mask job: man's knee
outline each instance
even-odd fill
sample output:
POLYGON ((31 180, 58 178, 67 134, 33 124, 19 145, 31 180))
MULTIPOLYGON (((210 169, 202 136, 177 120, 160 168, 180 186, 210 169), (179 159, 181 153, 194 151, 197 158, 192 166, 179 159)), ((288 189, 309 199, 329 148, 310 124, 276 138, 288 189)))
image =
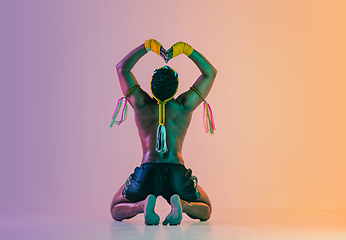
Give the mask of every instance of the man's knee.
POLYGON ((121 210, 115 206, 117 205, 115 205, 111 208, 111 212, 110 210, 112 218, 116 221, 120 221, 124 219, 122 218, 119 210, 121 210))
POLYGON ((199 191, 201 195, 200 196, 196 201, 198 202, 202 202, 206 204, 207 206, 208 204, 210 214, 212 211, 212 205, 210 200, 208 196, 204 190, 199 186, 201 185, 197 185, 198 189, 198 191, 199 191))
POLYGON ((204 215, 202 216, 201 216, 200 220, 202 221, 206 221, 210 219, 211 213, 211 208, 207 203, 206 205, 206 211, 204 215))

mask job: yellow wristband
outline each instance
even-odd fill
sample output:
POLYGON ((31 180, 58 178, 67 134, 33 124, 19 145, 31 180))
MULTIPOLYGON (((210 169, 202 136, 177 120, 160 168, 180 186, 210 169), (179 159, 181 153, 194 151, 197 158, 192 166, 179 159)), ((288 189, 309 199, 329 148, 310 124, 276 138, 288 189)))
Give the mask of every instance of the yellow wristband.
POLYGON ((183 42, 178 42, 172 46, 173 50, 173 58, 179 55, 184 53, 185 54, 188 56, 192 53, 194 49, 188 44, 183 42))
POLYGON ((159 55, 160 55, 160 49, 162 45, 156 40, 154 39, 150 39, 145 41, 145 48, 147 51, 151 51, 150 50, 154 52, 159 55))

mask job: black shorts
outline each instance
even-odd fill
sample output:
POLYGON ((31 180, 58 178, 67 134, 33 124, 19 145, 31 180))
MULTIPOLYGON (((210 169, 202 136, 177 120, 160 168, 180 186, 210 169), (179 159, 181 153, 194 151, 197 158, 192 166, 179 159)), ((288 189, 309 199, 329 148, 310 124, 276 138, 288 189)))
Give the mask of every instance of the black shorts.
POLYGON ((133 174, 130 175, 126 181, 126 185, 122 193, 124 197, 132 202, 138 202, 144 200, 150 194, 157 196, 161 196, 166 199, 166 201, 170 202, 170 197, 174 194, 178 194, 181 199, 188 201, 193 201, 200 197, 200 194, 197 188, 197 178, 192 175, 192 169, 186 169, 184 165, 173 163, 152 163, 143 163, 140 167, 136 167, 133 174))

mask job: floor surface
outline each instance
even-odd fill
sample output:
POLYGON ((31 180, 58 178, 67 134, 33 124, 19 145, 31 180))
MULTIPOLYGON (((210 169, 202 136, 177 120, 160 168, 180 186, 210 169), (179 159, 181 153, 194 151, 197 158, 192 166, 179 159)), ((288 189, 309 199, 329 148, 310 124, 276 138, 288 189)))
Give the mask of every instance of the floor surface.
MULTIPOLYGON (((210 220, 206 222, 201 222, 188 218, 185 214, 181 226, 144 226, 143 214, 139 215, 132 219, 121 222, 114 222, 107 211, 67 211, 61 212, 55 211, 29 212, 0 212, 0 240, 6 240, 89 240, 109 240, 118 239, 127 240, 134 239, 138 240, 147 239, 167 239, 171 240, 178 239, 200 240, 207 239, 278 240, 346 240, 346 212, 324 212, 302 211, 260 211, 238 210, 221 210, 215 209, 210 220)), ((162 222, 170 208, 157 210, 162 222)))

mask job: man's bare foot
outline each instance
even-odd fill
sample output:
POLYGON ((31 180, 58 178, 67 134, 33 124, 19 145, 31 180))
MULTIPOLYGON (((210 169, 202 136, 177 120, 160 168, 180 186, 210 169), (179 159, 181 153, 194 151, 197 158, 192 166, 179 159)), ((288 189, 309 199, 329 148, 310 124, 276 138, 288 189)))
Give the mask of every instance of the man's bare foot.
POLYGON ((178 225, 181 223, 182 217, 182 209, 180 197, 176 194, 175 194, 170 197, 171 208, 171 212, 167 215, 163 224, 164 225, 170 224, 171 225, 178 225))
POLYGON ((148 225, 158 225, 160 220, 160 217, 156 214, 154 210, 156 202, 156 197, 153 195, 148 195, 146 199, 144 201, 144 210, 145 224, 148 225))

